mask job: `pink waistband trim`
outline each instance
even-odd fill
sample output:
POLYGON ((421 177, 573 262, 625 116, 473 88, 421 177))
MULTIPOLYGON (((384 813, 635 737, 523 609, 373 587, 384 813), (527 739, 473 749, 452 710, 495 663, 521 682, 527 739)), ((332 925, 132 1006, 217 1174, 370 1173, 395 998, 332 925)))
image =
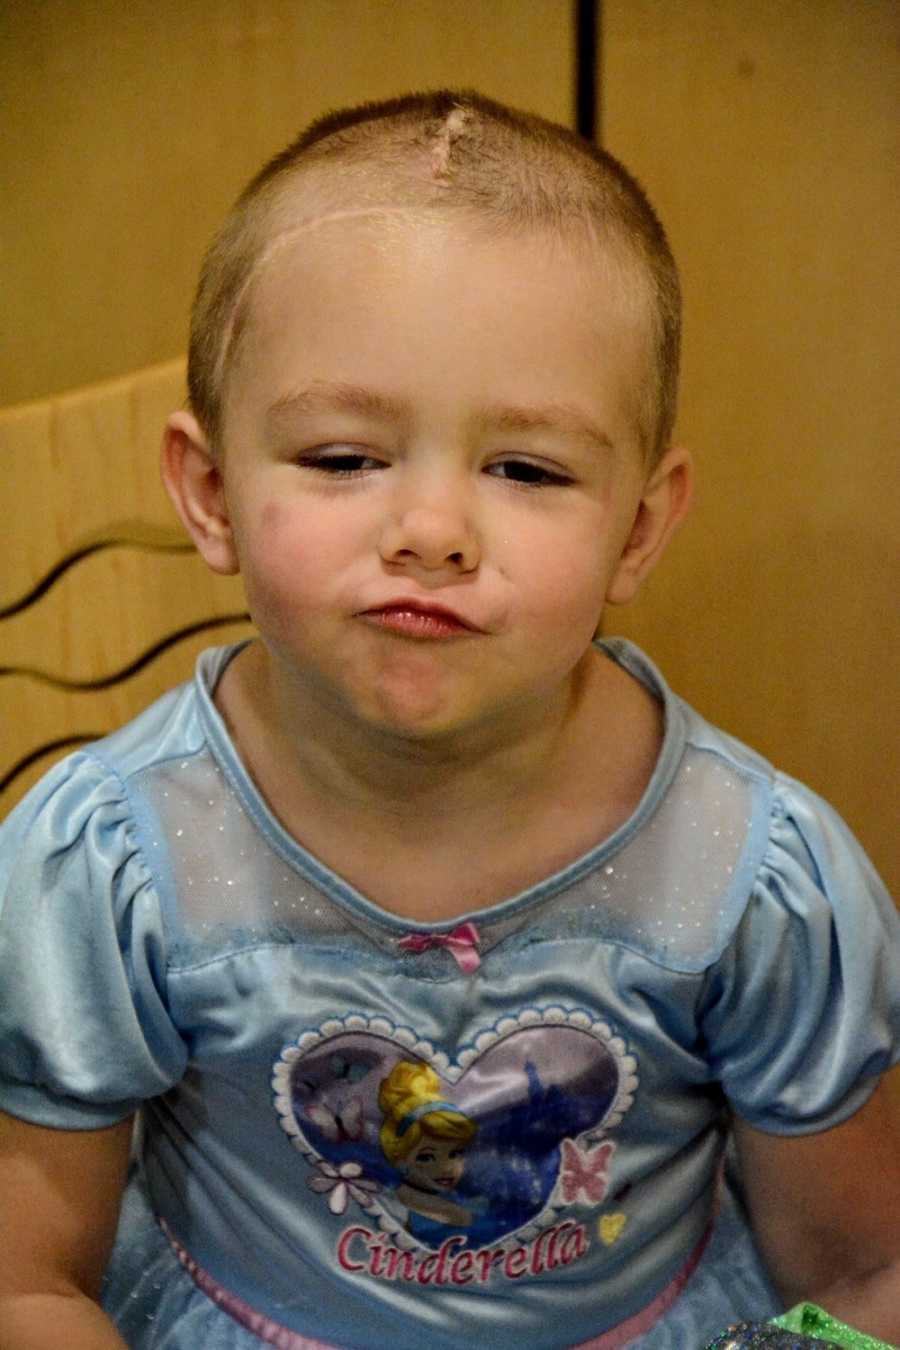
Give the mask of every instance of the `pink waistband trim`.
POLYGON ((647 1332, 678 1298, 699 1263, 711 1235, 712 1228, 710 1224, 692 1251, 683 1267, 669 1284, 643 1309, 625 1321, 599 1336, 571 1348, 571 1350, 623 1350, 637 1337, 647 1332))
MULTIPOLYGON (((223 1287, 191 1257, 171 1232, 164 1220, 158 1221, 181 1264, 201 1291, 226 1313, 266 1344, 274 1346, 278 1350, 343 1350, 339 1346, 303 1336, 257 1311, 243 1300, 223 1287)), ((670 1283, 643 1309, 622 1323, 594 1338, 571 1347, 570 1350, 624 1350, 637 1337, 647 1332, 679 1296, 701 1259, 712 1230, 711 1224, 701 1237, 682 1268, 670 1283)))

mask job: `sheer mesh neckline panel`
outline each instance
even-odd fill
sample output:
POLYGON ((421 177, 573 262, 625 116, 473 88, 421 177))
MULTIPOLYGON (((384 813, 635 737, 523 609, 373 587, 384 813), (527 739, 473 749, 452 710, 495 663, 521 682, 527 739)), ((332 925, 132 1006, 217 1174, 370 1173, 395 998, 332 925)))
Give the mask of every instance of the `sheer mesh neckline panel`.
MULTIPOLYGON (((483 955, 502 944, 511 952, 531 943, 589 938, 616 943, 681 970, 702 970, 721 945, 735 886, 747 887, 745 860, 753 805, 751 780, 713 753, 687 746, 666 794, 640 827, 613 851, 601 846, 531 890, 476 914, 483 955)), ((289 860, 251 817, 217 761, 208 751, 144 770, 140 785, 169 844, 169 870, 173 886, 174 964, 210 958, 266 942, 289 944, 307 942, 378 951, 404 964, 414 960, 421 975, 456 974, 443 952, 411 958, 398 949, 397 940, 406 922, 372 904, 309 854, 289 860)), ((458 920, 435 926, 446 930, 467 917, 463 896, 458 920)))

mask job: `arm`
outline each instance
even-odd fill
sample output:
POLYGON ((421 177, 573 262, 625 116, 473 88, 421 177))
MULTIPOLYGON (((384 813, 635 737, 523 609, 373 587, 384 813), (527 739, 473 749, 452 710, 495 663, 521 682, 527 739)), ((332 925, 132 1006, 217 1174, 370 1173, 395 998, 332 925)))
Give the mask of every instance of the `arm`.
POLYGON ((115 1232, 129 1157, 131 1120, 96 1131, 60 1131, 32 1125, 0 1112, 0 1231, 3 1235, 3 1257, 0 1263, 0 1350, 47 1350, 63 1344, 70 1350, 124 1350, 125 1344, 96 1302, 115 1232))
POLYGON ((808 1299, 857 1329, 889 1341, 900 1341, 900 1124, 897 1112, 880 1085, 864 1107, 843 1124, 817 1134, 786 1137, 763 1133, 736 1118, 735 1136, 743 1181, 756 1238, 774 1280, 788 1306, 808 1299))

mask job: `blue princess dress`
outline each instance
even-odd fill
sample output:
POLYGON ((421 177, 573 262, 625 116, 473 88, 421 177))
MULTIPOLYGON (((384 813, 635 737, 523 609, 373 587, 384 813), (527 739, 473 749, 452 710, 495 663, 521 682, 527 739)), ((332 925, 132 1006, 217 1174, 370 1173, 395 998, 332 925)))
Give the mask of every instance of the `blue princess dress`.
POLYGON ((0 940, 0 1107, 26 1120, 61 1129, 97 1129, 140 1111, 140 1143, 103 1302, 135 1350, 253 1350, 264 1342, 290 1350, 326 1345, 352 1350, 456 1350, 470 1342, 496 1350, 557 1350, 577 1346, 684 1350, 707 1343, 730 1322, 779 1312, 739 1208, 721 1181, 730 1109, 761 1130, 786 1135, 825 1130, 858 1110, 900 1043, 900 922, 854 838, 826 805, 685 707, 633 646, 609 641, 603 649, 665 703, 666 737, 652 780, 634 816, 612 837, 543 883, 489 908, 434 929, 414 925, 377 907, 301 848, 273 818, 239 761, 211 697, 233 649, 206 652, 193 682, 171 693, 128 727, 59 765, 12 814, 2 832, 0 940), (424 1132, 439 1109, 470 1121, 454 1173, 429 1186, 382 1152, 379 1088, 398 1065, 429 1066, 438 1088, 415 1111, 424 1132))

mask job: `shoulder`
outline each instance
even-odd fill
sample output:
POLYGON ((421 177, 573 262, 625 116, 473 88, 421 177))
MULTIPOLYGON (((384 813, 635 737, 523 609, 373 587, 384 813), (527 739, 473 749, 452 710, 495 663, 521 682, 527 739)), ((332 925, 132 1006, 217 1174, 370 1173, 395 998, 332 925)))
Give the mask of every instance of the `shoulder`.
POLYGON ((221 653, 214 651, 201 657, 196 677, 168 693, 116 732, 65 757, 46 774, 0 824, 0 907, 17 891, 34 897, 58 890, 63 876, 92 878, 120 876, 129 863, 142 860, 147 871, 151 869, 153 844, 160 832, 146 785, 169 766, 189 762, 203 752, 207 739, 204 703, 210 700, 204 689, 221 653))
POLYGON ((897 920, 896 910, 864 848, 835 808, 812 788, 776 768, 756 752, 710 724, 689 708, 684 708, 688 725, 687 746, 700 757, 704 815, 711 820, 722 808, 722 789, 738 791, 745 813, 745 842, 740 884, 731 918, 736 925, 742 917, 741 893, 744 897, 744 906, 768 902, 769 907, 786 908, 812 918, 816 907, 828 912, 829 920, 865 917, 867 913, 876 913, 889 922, 897 920))
POLYGON ((766 918, 779 924, 788 921, 841 927, 869 921, 892 932, 900 922, 896 910, 865 850, 835 808, 812 789, 768 763, 762 756, 685 708, 688 729, 685 768, 694 760, 694 781, 702 784, 698 805, 702 807, 701 818, 709 822, 730 814, 733 829, 735 811, 724 805, 728 795, 736 796, 743 821, 743 846, 733 874, 736 878, 723 913, 723 939, 730 938, 749 917, 766 918))
POLYGON ((212 701, 213 692, 236 647, 207 649, 198 659, 193 677, 165 693, 129 723, 89 747, 89 755, 125 783, 147 770, 171 760, 202 752, 208 745, 210 725, 217 720, 212 701))
POLYGON ((840 815, 811 789, 770 767, 722 733, 705 733, 708 749, 752 785, 742 861, 736 866, 737 886, 729 891, 720 911, 716 946, 696 1009, 708 1060, 736 1113, 759 1129, 786 1134, 829 1129, 848 1117, 866 1100, 879 1076, 900 1057, 900 916, 868 857, 840 815))
POLYGON ((714 968, 748 926, 807 923, 820 926, 868 921, 891 933, 900 920, 862 847, 836 811, 812 790, 775 768, 764 756, 709 722, 672 691, 650 661, 629 642, 604 643, 609 653, 656 694, 665 707, 666 735, 655 775, 619 856, 632 876, 639 874, 654 898, 656 926, 666 947, 653 954, 672 968, 699 973, 714 968))
POLYGON ((223 648, 202 652, 193 678, 169 690, 136 717, 107 736, 85 746, 61 759, 27 794, 0 825, 5 837, 16 836, 29 829, 41 814, 63 802, 66 809, 81 818, 85 812, 128 798, 132 783, 144 773, 177 758, 183 759, 206 749, 213 687, 235 649, 223 648))

